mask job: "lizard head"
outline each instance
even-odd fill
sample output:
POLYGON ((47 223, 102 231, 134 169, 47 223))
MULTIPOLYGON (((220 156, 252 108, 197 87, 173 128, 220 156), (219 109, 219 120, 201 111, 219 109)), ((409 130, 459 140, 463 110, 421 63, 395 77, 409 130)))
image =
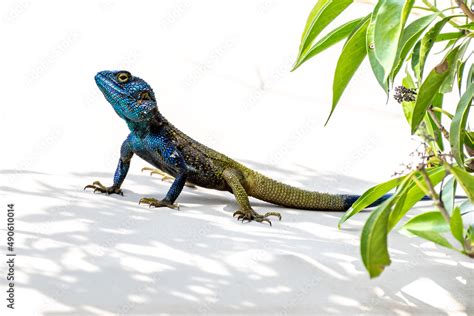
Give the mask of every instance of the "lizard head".
POLYGON ((147 121, 152 117, 157 108, 157 104, 153 90, 145 81, 137 77, 133 76, 127 71, 121 70, 119 71, 100 71, 95 77, 96 84, 102 92, 107 100, 113 107, 117 114, 124 119, 136 122, 147 121))

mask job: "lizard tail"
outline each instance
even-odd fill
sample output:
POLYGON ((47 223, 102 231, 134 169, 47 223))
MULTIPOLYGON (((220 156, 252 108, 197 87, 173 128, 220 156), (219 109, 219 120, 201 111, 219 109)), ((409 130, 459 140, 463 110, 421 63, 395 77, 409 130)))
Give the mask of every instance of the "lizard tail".
MULTIPOLYGON (((247 177, 247 193, 251 196, 270 203, 286 207, 292 208, 312 210, 331 211, 347 211, 352 205, 361 195, 334 194, 303 190, 277 181, 257 173, 254 173, 247 177)), ((389 198, 392 194, 386 194, 367 207, 377 206, 389 198)))
POLYGON ((305 190, 288 185, 272 179, 256 172, 247 177, 247 193, 251 196, 270 203, 291 208, 328 211, 328 210, 337 211, 344 211, 350 208, 351 204, 360 196, 354 195, 332 194, 305 190))

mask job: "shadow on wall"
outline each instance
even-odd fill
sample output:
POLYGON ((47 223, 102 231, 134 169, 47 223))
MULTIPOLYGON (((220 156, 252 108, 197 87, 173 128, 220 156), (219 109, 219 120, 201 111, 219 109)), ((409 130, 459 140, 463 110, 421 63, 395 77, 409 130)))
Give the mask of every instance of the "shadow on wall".
MULTIPOLYGON (((399 314, 416 313, 434 314, 447 310, 462 310, 472 308, 472 302, 460 302, 452 296, 473 292, 470 279, 458 280, 474 274, 473 265, 460 265, 458 261, 468 260, 453 253, 435 248, 423 253, 423 241, 396 234, 390 242, 393 265, 378 279, 370 281, 360 261, 358 240, 362 222, 358 218, 341 231, 337 231, 337 222, 342 213, 311 212, 283 209, 261 202, 254 203, 258 211, 279 210, 284 218, 270 227, 257 223, 241 224, 230 216, 237 205, 230 194, 202 189, 185 189, 180 197, 181 211, 165 209, 150 209, 136 204, 139 198, 145 196, 163 197, 170 184, 145 175, 129 175, 124 185, 124 196, 104 196, 82 191, 83 186, 96 179, 111 181, 112 173, 77 173, 65 178, 24 170, 21 175, 33 178, 36 183, 35 189, 1 187, 0 191, 21 195, 25 205, 38 210, 17 218, 17 234, 24 240, 18 250, 22 276, 18 281, 19 288, 34 290, 42 296, 39 306, 46 314, 60 310, 69 313, 190 313, 194 314, 258 312, 263 311, 282 315, 307 312, 326 314, 369 313, 399 314), (415 288, 419 285, 428 286, 431 294, 440 296, 437 303, 415 288), (149 188, 148 192, 137 193, 129 189, 139 185, 149 188), (65 185, 52 185, 61 182, 65 185)), ((313 188, 314 181, 331 182, 331 175, 320 175, 309 169, 296 175, 290 171, 274 169, 247 162, 250 167, 283 175, 290 174, 294 181, 313 188)), ((345 185, 336 192, 342 192, 359 180, 338 175, 338 182, 345 185)), ((7 175, 17 171, 3 170, 0 174, 7 175)))

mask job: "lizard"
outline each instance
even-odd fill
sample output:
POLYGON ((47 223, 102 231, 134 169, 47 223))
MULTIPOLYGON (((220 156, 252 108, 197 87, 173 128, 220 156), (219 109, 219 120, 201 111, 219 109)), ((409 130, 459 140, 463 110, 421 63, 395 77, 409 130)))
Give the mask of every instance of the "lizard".
MULTIPOLYGON (((291 208, 326 211, 346 211, 361 196, 349 194, 334 194, 305 190, 285 184, 265 176, 222 154, 196 141, 182 132, 170 123, 158 110, 157 101, 153 90, 147 82, 125 70, 111 71, 106 70, 96 74, 95 82, 107 101, 111 104, 116 113, 127 123, 130 133, 121 146, 119 162, 114 175, 112 186, 107 187, 97 181, 85 186, 84 190, 89 188, 99 193, 124 195, 121 186, 125 179, 133 156, 135 154, 158 169, 157 173, 165 173, 174 178, 173 182, 165 197, 160 200, 148 197, 141 198, 138 204, 146 204, 150 207, 166 207, 174 209, 180 208, 175 202, 186 184, 233 193, 239 207, 233 214, 238 220, 264 222, 271 224, 269 217, 273 216, 281 220, 281 214, 277 212, 257 213, 250 205, 249 196, 274 204, 291 208)), ((377 206, 391 195, 384 195, 369 206, 377 206)))

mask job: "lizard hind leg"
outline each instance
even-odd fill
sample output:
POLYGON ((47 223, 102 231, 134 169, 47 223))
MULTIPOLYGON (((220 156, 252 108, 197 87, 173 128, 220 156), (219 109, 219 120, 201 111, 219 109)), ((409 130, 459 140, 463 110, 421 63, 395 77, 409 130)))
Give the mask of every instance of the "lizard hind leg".
POLYGON ((281 221, 281 217, 280 213, 274 212, 268 212, 263 215, 259 214, 251 208, 249 200, 248 195, 242 183, 243 176, 238 170, 232 169, 226 169, 223 173, 223 177, 231 189, 234 195, 239 206, 239 210, 233 213, 233 217, 238 216, 237 218, 238 220, 247 221, 267 222, 271 225, 271 221, 267 218, 270 216, 277 216, 281 221))
POLYGON ((162 181, 168 180, 172 180, 175 179, 159 169, 156 168, 144 167, 140 170, 143 172, 144 171, 150 171, 150 176, 154 175, 152 174, 157 174, 161 176, 162 176, 162 181))

